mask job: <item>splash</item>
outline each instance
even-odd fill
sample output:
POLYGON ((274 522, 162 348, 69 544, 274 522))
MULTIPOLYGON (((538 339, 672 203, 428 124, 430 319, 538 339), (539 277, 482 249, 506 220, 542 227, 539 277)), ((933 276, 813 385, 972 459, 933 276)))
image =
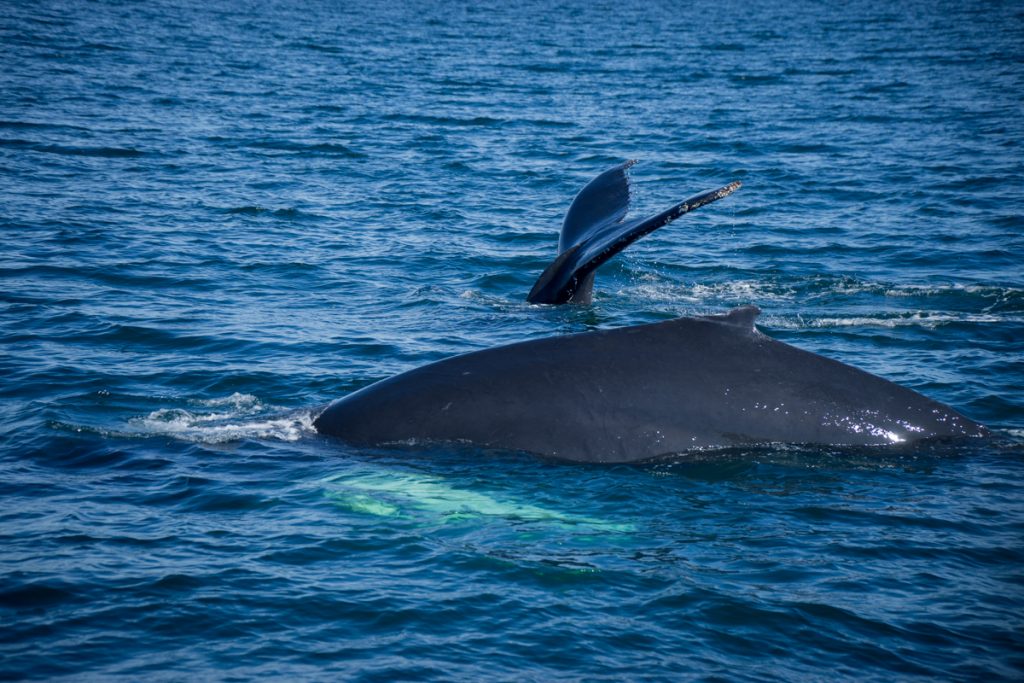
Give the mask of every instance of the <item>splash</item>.
POLYGON ((186 441, 211 444, 248 439, 274 439, 291 442, 316 432, 312 426, 313 415, 308 411, 300 411, 282 414, 279 407, 262 403, 255 395, 236 393, 226 397, 191 401, 188 408, 165 408, 154 411, 145 416, 133 418, 128 421, 129 429, 127 435, 136 436, 168 436, 186 441))

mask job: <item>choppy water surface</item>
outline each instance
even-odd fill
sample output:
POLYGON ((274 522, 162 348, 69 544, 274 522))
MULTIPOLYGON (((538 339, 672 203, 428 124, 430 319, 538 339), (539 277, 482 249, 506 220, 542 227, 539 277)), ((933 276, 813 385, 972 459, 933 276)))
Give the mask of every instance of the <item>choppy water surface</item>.
POLYGON ((738 3, 511 3, 490 7, 425 3, 6 3, 0 15, 0 264, 2 504, 0 511, 0 676, 7 678, 289 678, 583 680, 1019 679, 1024 671, 1024 313, 1023 12, 1016 3, 853 2, 842 4, 738 3), (762 331, 908 385, 994 427, 992 440, 887 452, 788 448, 712 453, 644 467, 589 467, 461 448, 356 451, 311 432, 311 416, 330 399, 402 370, 452 354, 527 338, 719 311, 747 302, 763 307, 762 331), (600 271, 593 307, 528 307, 523 296, 554 252, 562 213, 577 190, 598 171, 635 156, 638 211, 656 210, 688 195, 738 178, 743 190, 645 239, 600 271))

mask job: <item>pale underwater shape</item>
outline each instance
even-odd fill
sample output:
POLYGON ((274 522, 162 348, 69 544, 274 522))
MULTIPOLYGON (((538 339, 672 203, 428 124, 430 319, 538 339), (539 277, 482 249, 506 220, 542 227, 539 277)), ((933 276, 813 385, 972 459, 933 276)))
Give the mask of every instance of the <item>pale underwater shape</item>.
POLYGON ((404 471, 375 468, 367 471, 347 472, 334 475, 321 480, 328 489, 327 495, 340 505, 355 512, 379 516, 398 516, 408 506, 437 517, 443 517, 446 522, 478 517, 499 517, 534 522, 549 522, 564 525, 593 527, 597 530, 627 533, 634 531, 634 525, 611 523, 597 518, 573 515, 559 511, 513 500, 506 501, 481 492, 453 487, 440 477, 404 471))

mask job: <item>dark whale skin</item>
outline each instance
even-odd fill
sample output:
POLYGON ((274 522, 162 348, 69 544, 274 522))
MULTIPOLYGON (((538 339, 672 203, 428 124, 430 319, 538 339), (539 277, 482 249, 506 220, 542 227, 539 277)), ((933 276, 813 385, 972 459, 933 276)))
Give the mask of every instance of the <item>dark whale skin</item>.
POLYGON ((872 374, 770 338, 754 329, 758 308, 749 305, 720 316, 678 319, 645 325, 532 340, 448 358, 370 385, 332 403, 313 423, 318 431, 357 446, 459 442, 490 448, 525 451, 563 460, 606 463, 637 462, 692 450, 769 443, 824 444, 842 446, 881 446, 936 438, 983 436, 988 430, 949 407, 872 374))

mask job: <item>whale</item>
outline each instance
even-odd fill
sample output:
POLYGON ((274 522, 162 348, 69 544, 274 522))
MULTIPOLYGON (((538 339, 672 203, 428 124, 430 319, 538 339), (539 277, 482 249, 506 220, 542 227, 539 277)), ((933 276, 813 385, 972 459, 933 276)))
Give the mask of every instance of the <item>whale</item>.
POLYGON ((452 357, 382 380, 332 403, 314 422, 315 429, 357 446, 395 446, 445 442, 531 453, 559 460, 600 463, 627 463, 653 460, 690 451, 784 443, 844 446, 888 446, 938 438, 983 436, 985 428, 949 407, 873 374, 778 341, 758 331, 754 323, 760 309, 748 305, 722 315, 678 318, 657 323, 530 340, 452 357))
MULTIPOLYGON (((529 340, 451 357, 384 379, 334 401, 312 421, 316 430, 357 447, 417 446, 446 443, 529 453, 553 459, 587 463, 637 463, 698 451, 777 444, 879 447, 933 440, 981 437, 988 429, 948 406, 868 372, 773 339, 756 328, 759 307, 747 305, 719 314, 529 340)), ((652 217, 626 221, 629 190, 626 162, 599 175, 576 196, 564 220, 557 257, 542 273, 527 298, 532 303, 555 304, 590 302, 596 269, 635 240, 739 189, 736 182, 691 197, 652 217)))

